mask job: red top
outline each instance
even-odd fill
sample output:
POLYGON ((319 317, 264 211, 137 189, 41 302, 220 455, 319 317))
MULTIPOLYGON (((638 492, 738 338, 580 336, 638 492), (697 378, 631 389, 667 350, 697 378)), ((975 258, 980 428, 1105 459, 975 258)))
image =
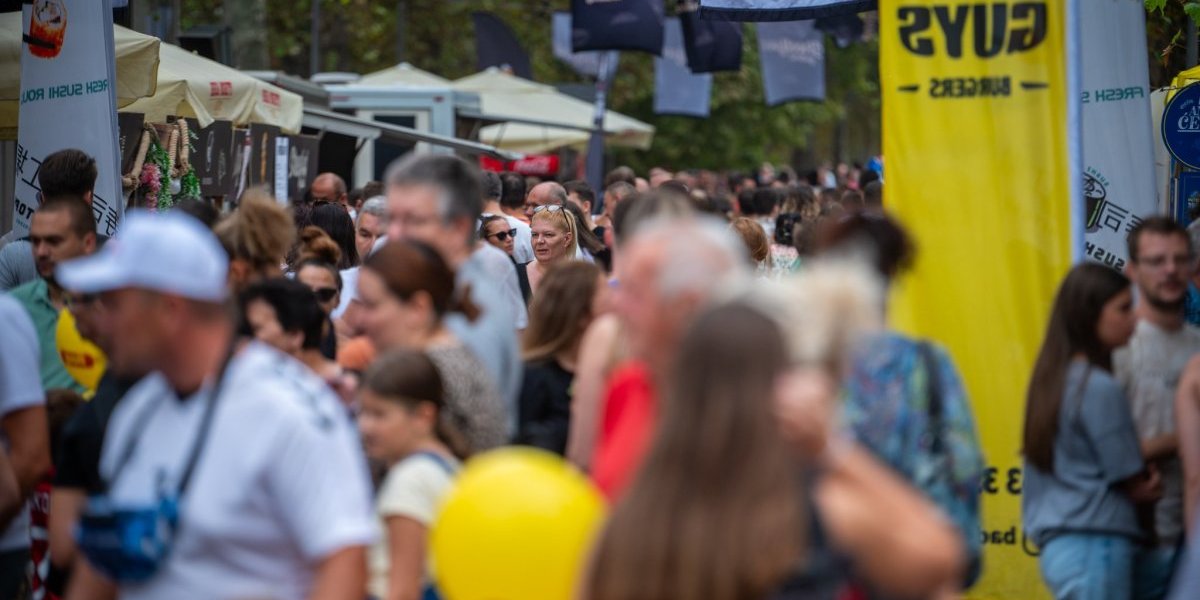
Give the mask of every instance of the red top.
POLYGON ((647 366, 641 362, 631 361, 618 366, 610 375, 606 389, 600 436, 594 456, 591 476, 599 488, 612 503, 618 500, 634 477, 648 449, 654 432, 657 415, 657 404, 651 374, 647 366))

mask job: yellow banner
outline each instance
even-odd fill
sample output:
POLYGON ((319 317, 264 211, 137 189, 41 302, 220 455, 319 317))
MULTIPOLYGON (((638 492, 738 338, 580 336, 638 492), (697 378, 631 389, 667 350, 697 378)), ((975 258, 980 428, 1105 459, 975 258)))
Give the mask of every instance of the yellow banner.
POLYGON ((1035 547, 1022 535, 1020 513, 1021 472, 1020 443, 1026 387, 1058 282, 1072 264, 1076 216, 1071 213, 1079 169, 1074 159, 1072 123, 1077 115, 1070 103, 1079 97, 1069 81, 1068 39, 1071 0, 1022 1, 880 0, 880 66, 884 113, 883 127, 887 206, 914 232, 920 253, 913 275, 898 283, 892 318, 904 330, 942 342, 952 354, 967 384, 989 468, 983 481, 984 575, 969 597, 1025 600, 1049 597, 1039 576, 1035 547))

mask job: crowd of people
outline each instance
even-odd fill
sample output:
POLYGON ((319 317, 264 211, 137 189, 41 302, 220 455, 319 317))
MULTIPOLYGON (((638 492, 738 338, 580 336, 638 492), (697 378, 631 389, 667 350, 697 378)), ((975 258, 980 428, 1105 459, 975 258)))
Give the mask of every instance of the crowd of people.
MULTIPOLYGON (((508 445, 532 446, 562 457, 588 476, 612 507, 582 570, 577 596, 588 600, 953 598, 983 573, 978 491, 985 464, 965 386, 947 350, 888 327, 886 290, 916 259, 916 243, 883 209, 882 167, 824 169, 804 178, 765 167, 752 174, 612 170, 600 191, 583 182, 528 181, 519 174, 484 172, 452 155, 412 155, 393 164, 382 181, 351 189, 332 172, 316 176, 304 197, 283 203, 256 189, 219 210, 200 198, 157 213, 130 210, 111 241, 96 235, 90 203, 97 165, 81 151, 65 150, 47 158, 39 171, 40 201, 25 238, 13 236, 0 250, 0 424, 6 448, 0 457, 0 598, 438 598, 436 571, 427 546, 440 504, 471 457, 508 445), (67 318, 104 365, 96 381, 77 376, 59 335, 67 318)), ((1026 458, 1023 527, 1040 548, 1042 577, 1058 598, 1163 598, 1200 577, 1200 557, 1182 552, 1200 494, 1200 356, 1200 331, 1188 323, 1199 277, 1189 231, 1166 218, 1149 218, 1129 236, 1130 277, 1093 264, 1078 265, 1063 281, 1029 387, 1023 449, 1026 458)))

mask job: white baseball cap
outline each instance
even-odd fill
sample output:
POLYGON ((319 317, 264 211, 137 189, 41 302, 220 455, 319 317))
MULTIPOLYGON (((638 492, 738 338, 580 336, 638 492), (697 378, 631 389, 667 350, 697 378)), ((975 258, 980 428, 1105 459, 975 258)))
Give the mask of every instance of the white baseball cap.
POLYGON ((212 232, 196 219, 186 214, 174 211, 155 213, 142 210, 134 210, 127 213, 117 234, 94 255, 65 262, 58 267, 55 277, 64 288, 81 293, 94 293, 124 288, 139 288, 172 294, 199 301, 220 302, 227 297, 228 256, 212 232))

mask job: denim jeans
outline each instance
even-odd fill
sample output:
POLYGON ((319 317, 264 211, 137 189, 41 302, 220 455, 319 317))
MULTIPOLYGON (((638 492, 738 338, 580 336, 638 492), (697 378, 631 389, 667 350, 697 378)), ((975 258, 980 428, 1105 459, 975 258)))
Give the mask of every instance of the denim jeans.
POLYGON ((1180 563, 1183 552, 1182 543, 1173 545, 1160 545, 1148 548, 1143 548, 1138 551, 1135 563, 1135 600, 1161 600, 1166 597, 1171 582, 1176 569, 1180 563))
POLYGON ((1074 533, 1064 533, 1056 536, 1042 548, 1039 563, 1043 579, 1057 600, 1128 600, 1133 597, 1134 581, 1135 544, 1132 539, 1117 535, 1074 533))

